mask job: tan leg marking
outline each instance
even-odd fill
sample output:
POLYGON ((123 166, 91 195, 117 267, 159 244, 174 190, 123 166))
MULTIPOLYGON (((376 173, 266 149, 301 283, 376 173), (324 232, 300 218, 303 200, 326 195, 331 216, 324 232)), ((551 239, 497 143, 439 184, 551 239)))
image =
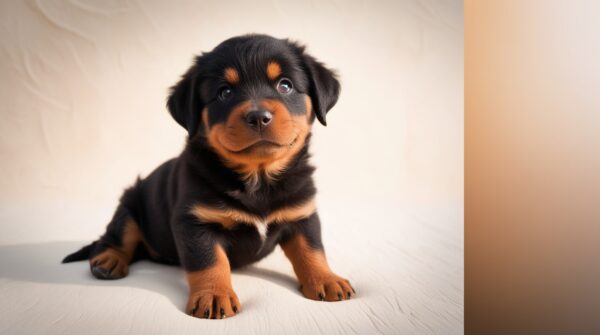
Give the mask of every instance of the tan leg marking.
POLYGON ((189 297, 185 312, 196 317, 217 319, 232 316, 241 310, 241 305, 238 298, 231 285, 231 278, 230 265, 226 253, 220 245, 215 245, 215 264, 211 267, 207 269, 199 271, 186 273, 189 286, 189 297))
POLYGON ((301 285, 301 290, 305 297, 314 300, 336 301, 340 300, 347 299, 354 295, 354 291, 348 280, 341 277, 332 272, 328 265, 323 251, 314 249, 309 246, 305 238, 300 234, 296 234, 294 237, 282 245, 285 254, 291 262, 297 277, 301 285))

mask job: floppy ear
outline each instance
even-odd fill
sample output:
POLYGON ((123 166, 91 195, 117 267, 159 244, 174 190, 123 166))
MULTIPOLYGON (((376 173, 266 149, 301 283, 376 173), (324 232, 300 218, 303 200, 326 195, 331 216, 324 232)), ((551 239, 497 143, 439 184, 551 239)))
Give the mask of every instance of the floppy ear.
POLYGON ((339 82, 336 78, 334 72, 328 69, 321 63, 311 56, 304 54, 303 56, 306 70, 309 77, 309 81, 310 85, 309 90, 309 94, 311 98, 315 114, 320 123, 326 126, 326 114, 336 103, 340 93, 341 87, 339 82))
POLYGON ((203 106, 197 87, 199 74, 196 72, 197 62, 196 60, 196 65, 192 66, 175 86, 171 87, 171 91, 167 103, 167 108, 174 119, 183 127, 188 130, 188 135, 190 139, 195 135, 199 128, 200 116, 203 106))

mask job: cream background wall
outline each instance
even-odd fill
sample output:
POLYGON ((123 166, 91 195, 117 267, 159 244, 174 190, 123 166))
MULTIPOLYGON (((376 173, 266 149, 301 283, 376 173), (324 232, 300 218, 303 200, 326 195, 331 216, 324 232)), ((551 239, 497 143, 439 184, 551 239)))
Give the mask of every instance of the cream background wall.
MULTIPOLYGON (((318 203, 323 212, 325 238, 352 228, 351 242, 358 243, 373 231, 394 236, 389 229, 424 229, 442 238, 444 250, 433 248, 447 262, 441 265, 453 274, 448 284, 457 289, 454 318, 462 319, 463 119, 463 28, 462 1, 447 1, 73 1, 0 1, 0 199, 0 245, 72 240, 88 241, 102 232, 124 187, 132 183, 138 174, 145 176, 162 162, 178 154, 184 146, 185 131, 172 120, 165 107, 167 90, 189 66, 193 55, 209 50, 228 37, 253 32, 288 37, 306 44, 310 53, 339 72, 343 90, 338 103, 328 116, 328 128, 315 124, 312 146, 319 195, 318 203), (352 226, 349 221, 362 218, 352 226)), ((418 242, 433 243, 431 236, 424 233, 389 240, 391 248, 418 242)), ((461 329, 459 323, 434 329, 461 329)), ((423 247, 416 247, 414 253, 423 253, 423 247)))
POLYGON ((163 161, 178 154, 183 147, 185 132, 170 117, 164 106, 168 89, 190 65, 193 55, 209 50, 228 37, 251 32, 267 33, 279 37, 289 37, 305 43, 311 53, 339 71, 343 90, 339 102, 330 114, 327 129, 316 125, 313 148, 321 200, 348 198, 352 200, 401 202, 416 201, 424 205, 437 204, 456 209, 462 207, 462 53, 462 9, 460 2, 412 1, 371 2, 349 1, 287 2, 239 2, 127 1, 6 1, 1 3, 0 92, 0 199, 3 204, 18 203, 34 204, 60 200, 80 202, 102 207, 112 207, 124 186, 132 182, 137 174, 145 175, 163 161))

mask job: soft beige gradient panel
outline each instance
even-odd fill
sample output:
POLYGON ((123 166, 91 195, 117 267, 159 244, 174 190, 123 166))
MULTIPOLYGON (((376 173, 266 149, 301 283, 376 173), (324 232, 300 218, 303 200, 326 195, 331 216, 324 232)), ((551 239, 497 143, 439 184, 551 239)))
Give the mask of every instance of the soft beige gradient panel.
POLYGON ((590 1, 467 1, 465 5, 465 187, 466 268, 465 276, 466 333, 530 334, 575 333, 598 326, 597 310, 600 294, 598 286, 600 219, 600 45, 599 3, 590 1))
POLYGON ((338 104, 330 114, 327 128, 316 125, 313 147, 321 202, 369 201, 440 208, 456 221, 462 221, 462 105, 462 6, 458 1, 342 1, 295 2, 243 1, 214 2, 204 1, 3 1, 0 5, 2 24, 0 31, 0 153, 0 201, 7 205, 73 201, 82 205, 112 209, 124 187, 132 183, 138 174, 145 176, 163 161, 177 155, 184 146, 185 131, 174 122, 164 107, 168 89, 190 65, 193 55, 210 50, 226 38, 250 32, 268 33, 278 37, 289 37, 307 44, 310 52, 340 73, 343 92, 338 104))

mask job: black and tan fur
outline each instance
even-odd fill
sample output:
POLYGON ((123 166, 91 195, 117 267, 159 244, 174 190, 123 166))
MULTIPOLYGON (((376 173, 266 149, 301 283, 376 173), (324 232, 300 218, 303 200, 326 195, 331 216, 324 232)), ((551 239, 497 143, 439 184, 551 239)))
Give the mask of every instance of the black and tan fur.
POLYGON ((316 192, 312 176, 314 169, 308 162, 308 149, 312 124, 316 118, 325 126, 327 112, 334 106, 338 98, 340 86, 333 73, 309 55, 296 43, 263 35, 247 35, 226 40, 212 51, 196 57, 194 64, 172 89, 167 105, 172 117, 188 131, 188 141, 181 155, 162 164, 147 177, 138 181, 124 193, 113 217, 100 239, 65 258, 63 262, 89 259, 91 271, 98 279, 118 279, 127 275, 129 265, 139 259, 148 259, 162 263, 179 264, 185 269, 190 291, 186 311, 193 316, 208 318, 221 318, 234 315, 242 309, 231 283, 231 270, 260 260, 280 245, 291 262, 305 296, 310 299, 332 301, 348 299, 355 293, 348 281, 331 272, 325 257, 314 196, 316 192))

